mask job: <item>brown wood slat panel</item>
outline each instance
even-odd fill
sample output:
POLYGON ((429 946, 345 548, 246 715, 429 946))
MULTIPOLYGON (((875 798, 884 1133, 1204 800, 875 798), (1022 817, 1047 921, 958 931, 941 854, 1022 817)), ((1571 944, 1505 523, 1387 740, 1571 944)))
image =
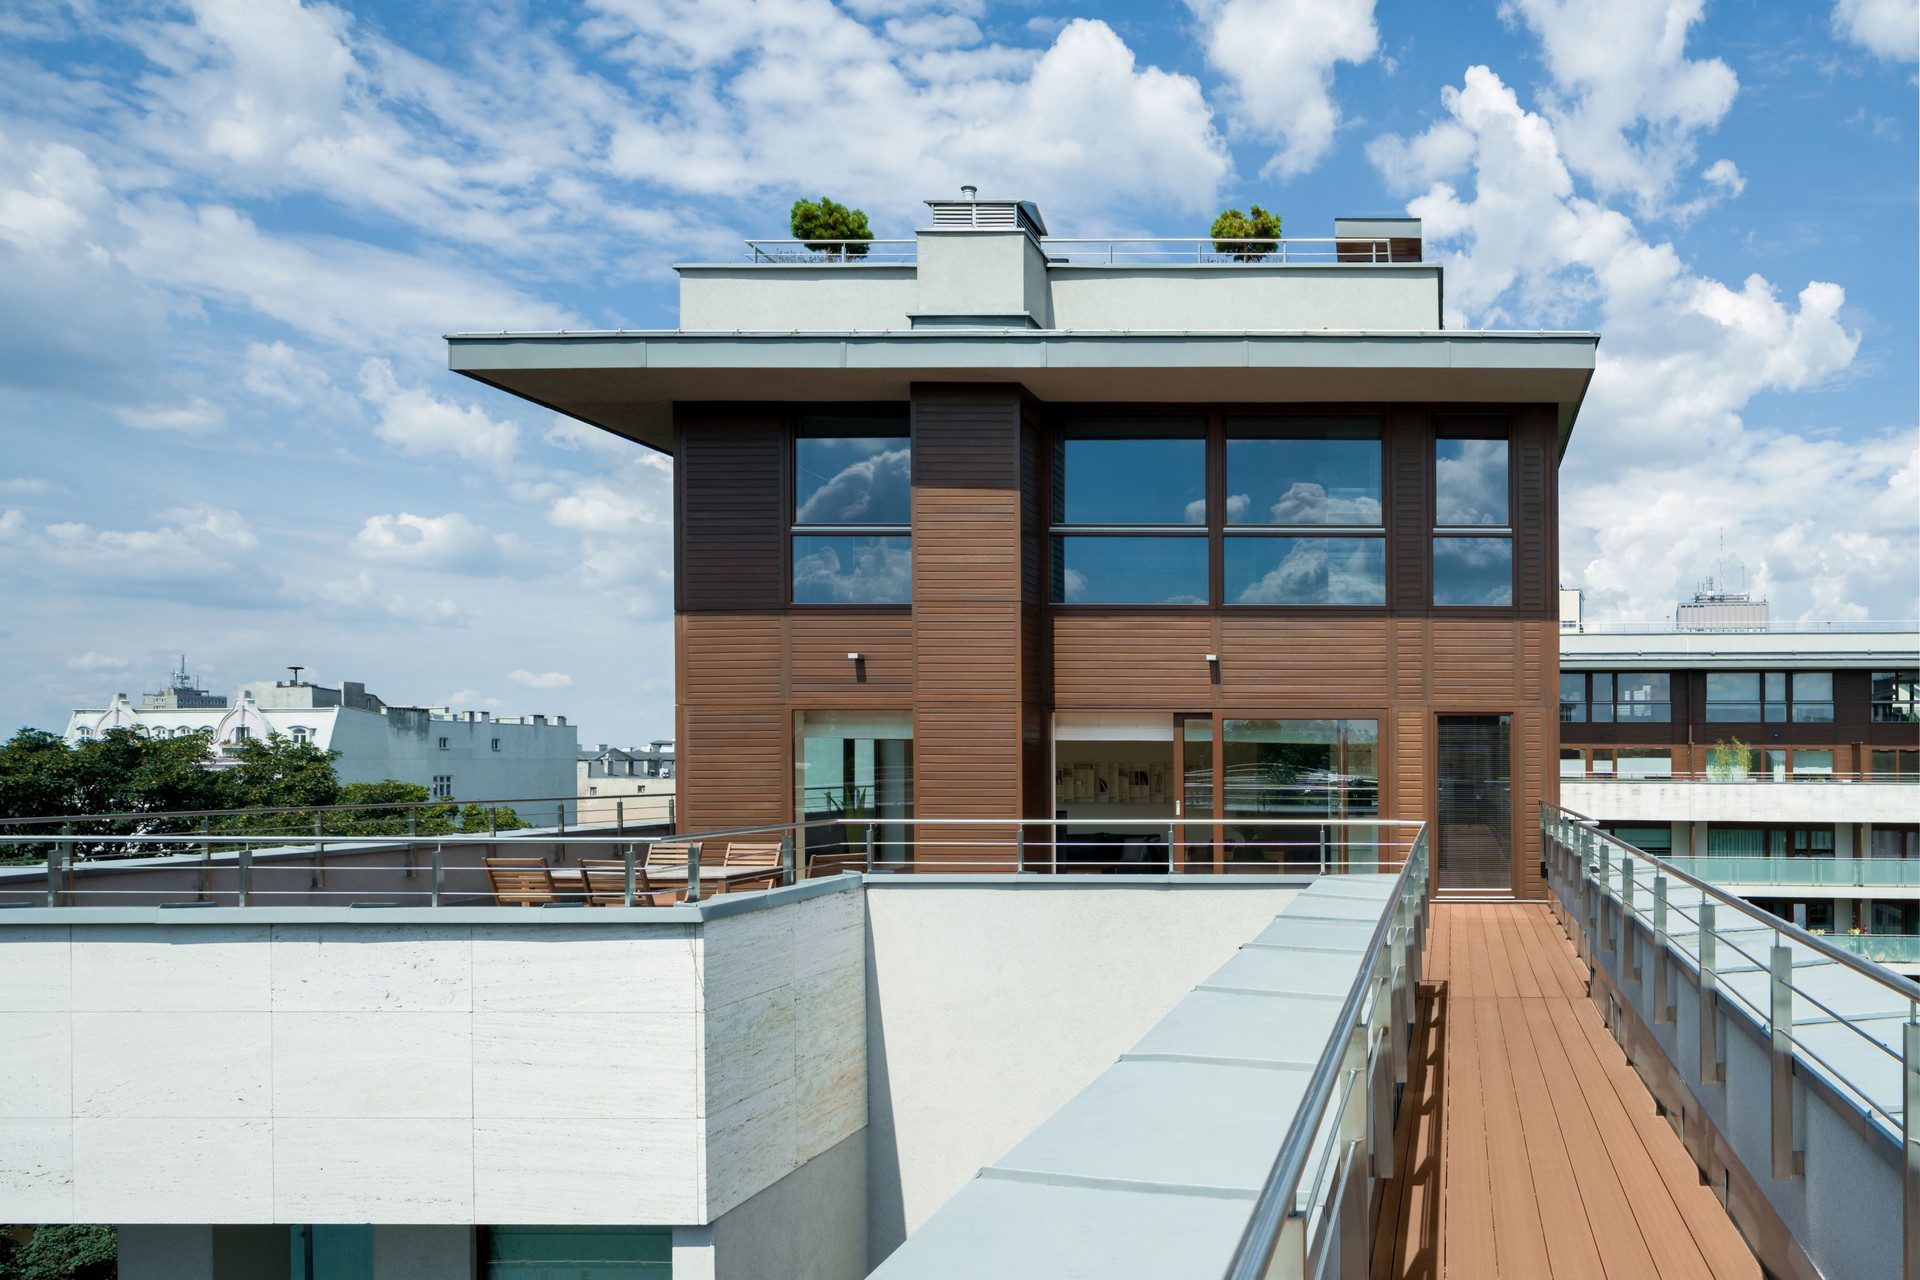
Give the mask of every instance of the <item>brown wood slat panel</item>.
POLYGON ((1557 723, 1557 706, 1551 718, 1538 706, 1522 706, 1516 710, 1512 730, 1521 750, 1512 787, 1514 818, 1517 828, 1513 843, 1516 875, 1516 896, 1528 899, 1545 899, 1547 892, 1540 866, 1542 852, 1538 816, 1547 779, 1557 772, 1557 751, 1551 745, 1550 723, 1557 723))
POLYGON ((1254 706, 1316 701, 1358 706, 1382 705, 1391 699, 1388 648, 1390 623, 1383 619, 1378 622, 1262 616, 1228 616, 1221 623, 1221 697, 1254 706))
POLYGON ((1556 414, 1552 408, 1532 407, 1513 414, 1512 453, 1518 502, 1514 515, 1516 576, 1514 601, 1516 608, 1534 616, 1557 614, 1556 497, 1558 448, 1556 414))
POLYGON ((1213 648, 1213 619, 1203 615, 1168 616, 1057 614, 1052 617, 1054 705, 1085 707, 1141 706, 1202 709, 1213 705, 1214 690, 1205 657, 1213 648))
MULTIPOLYGON (((931 703, 921 700, 915 711, 915 812, 923 818, 994 818, 1021 814, 1023 717, 1018 706, 931 703)), ((1014 868, 1013 829, 997 823, 979 828, 923 829, 922 847, 916 848, 916 866, 924 869, 967 863, 966 869, 981 870, 997 865, 1014 868)))
POLYGON ((782 619, 778 614, 746 613, 684 613, 677 620, 681 700, 697 704, 777 701, 783 696, 783 644, 782 619))
POLYGON ((1021 606, 1011 601, 997 604, 941 605, 925 604, 916 607, 916 688, 921 699, 942 702, 982 702, 1004 707, 1016 705, 1020 678, 1020 646, 1021 606))
POLYGON ((1492 620, 1438 619, 1430 623, 1433 699, 1459 704, 1482 700, 1489 709, 1504 710, 1514 702, 1516 683, 1515 668, 1518 642, 1514 623, 1492 620))
POLYGON ((678 423, 675 464, 676 514, 676 600, 680 610, 781 608, 786 604, 787 428, 783 421, 766 416, 733 419, 692 419, 678 423))
MULTIPOLYGON (((1390 791, 1393 816, 1404 819, 1427 819, 1430 800, 1429 752, 1427 744, 1428 718, 1423 708, 1400 709, 1394 714, 1392 748, 1393 772, 1390 778, 1382 778, 1390 791)), ((1429 842, 1435 837, 1429 832, 1429 842)))
POLYGON ((779 704, 769 707, 682 707, 680 726, 677 815, 679 830, 692 831, 786 821, 791 807, 791 786, 787 762, 790 749, 788 716, 779 704))
POLYGON ((1428 543, 1430 536, 1430 501, 1428 475, 1432 446, 1430 413, 1420 409, 1397 409, 1388 415, 1386 426, 1389 548, 1393 577, 1388 590, 1388 602, 1394 614, 1424 616, 1431 606, 1428 572, 1428 543))
POLYGON ((1428 672, 1430 664, 1430 640, 1427 623, 1420 621, 1396 620, 1392 623, 1395 691, 1398 700, 1409 702, 1424 702, 1428 696, 1428 672))
MULTIPOLYGON (((811 700, 836 696, 866 699, 869 695, 910 694, 914 686, 914 629, 911 617, 899 614, 834 613, 797 613, 788 618, 789 686, 793 697, 811 700), (864 658, 857 664, 846 657, 849 652, 860 652, 864 658)), ((904 709, 909 703, 897 695, 892 699, 904 709)))

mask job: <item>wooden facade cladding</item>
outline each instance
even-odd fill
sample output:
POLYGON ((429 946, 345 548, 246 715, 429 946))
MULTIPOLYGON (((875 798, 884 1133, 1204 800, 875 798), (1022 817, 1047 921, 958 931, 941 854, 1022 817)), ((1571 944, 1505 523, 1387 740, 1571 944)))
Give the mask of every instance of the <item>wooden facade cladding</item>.
MULTIPOLYGON (((1052 714, 1057 710, 1188 712, 1282 718, 1359 717, 1379 722, 1383 815, 1430 819, 1436 810, 1436 716, 1512 715, 1513 891, 1539 897, 1537 803, 1558 791, 1557 426, 1551 408, 1497 407, 1509 415, 1515 578, 1513 608, 1446 609, 1431 605, 1434 415, 1425 405, 1384 406, 1382 491, 1389 571, 1383 608, 1103 607, 1047 604, 1052 470, 1049 412, 1015 384, 919 384, 912 389, 911 606, 792 606, 788 541, 793 510, 793 413, 778 409, 683 406, 675 425, 679 820, 684 831, 792 820, 795 712, 809 710, 912 712, 915 814, 921 818, 1051 816, 1053 800, 1052 714)), ((937 867, 936 846, 976 867, 1012 857, 1005 829, 928 835, 917 860, 937 867)))

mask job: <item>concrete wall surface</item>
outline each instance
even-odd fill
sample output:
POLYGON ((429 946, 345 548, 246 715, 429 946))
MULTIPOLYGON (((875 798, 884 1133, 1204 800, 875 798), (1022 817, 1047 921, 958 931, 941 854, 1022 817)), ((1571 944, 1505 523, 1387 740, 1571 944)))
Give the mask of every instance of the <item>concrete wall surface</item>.
POLYGON ((1440 329, 1440 278, 1437 264, 1409 266, 1330 265, 1309 267, 1214 266, 1057 266, 1049 269, 1053 327, 1059 329, 1217 330, 1222 331, 1307 329, 1415 331, 1440 329))
POLYGON ((787 1280, 859 1280, 867 1274, 867 1145, 863 1134, 854 1134, 705 1227, 676 1230, 673 1268, 675 1280, 758 1280, 777 1276, 787 1280))
POLYGON ((0 926, 0 1020, 0 1220, 122 1223, 661 1224, 710 1222, 865 1125, 864 911, 857 883, 836 891, 817 884, 758 899, 726 917, 697 922, 527 924, 360 924, 366 913, 339 911, 330 923, 0 926))
POLYGON ((1602 822, 1875 823, 1912 823, 1920 813, 1920 786, 1889 783, 1814 782, 1614 781, 1600 782, 1569 780, 1560 782, 1562 806, 1602 822))
POLYGON ((983 1167, 999 1158, 1136 1043, 1189 990, 1221 966, 1300 892, 1297 888, 1155 881, 1121 888, 1111 878, 1081 883, 1045 878, 914 877, 870 879, 867 896, 868 961, 870 1265, 877 1265, 983 1167))

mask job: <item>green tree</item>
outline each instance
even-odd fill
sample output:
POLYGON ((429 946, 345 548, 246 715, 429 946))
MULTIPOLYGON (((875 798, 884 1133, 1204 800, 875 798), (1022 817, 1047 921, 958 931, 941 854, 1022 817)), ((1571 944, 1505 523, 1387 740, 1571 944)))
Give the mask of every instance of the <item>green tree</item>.
POLYGON ((1238 209, 1224 210, 1213 222, 1210 233, 1216 252, 1229 255, 1236 261, 1247 262, 1261 260, 1276 251, 1281 233, 1281 217, 1254 204, 1245 215, 1238 209), (1255 243, 1231 243, 1249 240, 1255 243))
POLYGON ((337 803, 341 788, 332 764, 339 752, 323 750, 309 742, 297 742, 273 732, 266 739, 249 739, 236 745, 229 754, 237 763, 218 772, 223 808, 319 807, 337 803))
POLYGON ((112 1225, 76 1225, 40 1225, 25 1244, 15 1245, 6 1237, 0 1235, 0 1280, 113 1280, 117 1275, 117 1231, 112 1225))
POLYGON ((835 241, 865 242, 873 239, 864 211, 847 207, 824 196, 817 202, 801 199, 793 204, 790 216, 790 233, 810 250, 823 251, 842 258, 864 258, 869 246, 864 243, 835 244, 835 241))
POLYGON ((503 831, 528 828, 531 824, 521 820, 512 808, 504 807, 495 809, 477 802, 469 802, 459 810, 459 830, 463 833, 484 833, 490 830, 503 831))
POLYGON ((444 835, 454 832, 455 803, 425 804, 431 798, 428 787, 391 780, 346 784, 340 788, 337 804, 344 806, 373 806, 377 807, 340 810, 325 815, 324 830, 329 835, 405 835, 412 831, 421 835, 444 835))

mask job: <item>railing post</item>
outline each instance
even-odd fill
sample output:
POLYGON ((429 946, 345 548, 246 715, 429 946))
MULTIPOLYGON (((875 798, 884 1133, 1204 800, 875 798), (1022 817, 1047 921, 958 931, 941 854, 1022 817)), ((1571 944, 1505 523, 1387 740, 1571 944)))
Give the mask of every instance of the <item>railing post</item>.
POLYGON ((1909 1022, 1903 1026, 1903 1163, 1903 1216, 1902 1232, 1903 1276, 1910 1280, 1920 1277, 1920 1023, 1913 1020, 1920 1015, 1920 1010, 1910 1004, 1909 1022))
POLYGON ((1662 873, 1657 872, 1654 879, 1653 948, 1654 1021, 1656 1025, 1673 1022, 1675 1011, 1669 998, 1670 988, 1668 977, 1668 878, 1662 873))
POLYGON ((1598 892, 1597 911, 1600 950, 1607 952, 1617 952, 1617 941, 1614 935, 1611 909, 1608 901, 1612 874, 1612 859, 1610 847, 1603 841, 1599 841, 1599 872, 1597 878, 1597 888, 1598 892))
POLYGON ((1698 1019, 1699 1077, 1702 1083, 1721 1083, 1725 1077, 1718 1051, 1717 1020, 1717 976, 1715 972, 1717 939, 1715 931, 1715 905, 1710 901, 1703 901, 1700 907, 1698 951, 1698 1019))
POLYGON ((418 808, 409 808, 408 813, 408 834, 410 838, 417 837, 418 833, 418 808))
POLYGON ((70 845, 67 840, 72 830, 71 825, 62 825, 60 832, 60 839, 50 846, 47 856, 46 906, 59 907, 61 896, 61 864, 70 854, 70 845))
POLYGON ((497 837, 497 808, 489 805, 488 812, 488 834, 490 842, 497 837))
POLYGON ((624 835, 624 800, 616 800, 616 835, 624 835))
POLYGON ((1795 1149, 1792 1044, 1793 1009, 1791 980, 1793 952, 1789 946, 1775 945, 1770 952, 1771 1152, 1772 1176, 1780 1180, 1790 1179, 1802 1172, 1802 1161, 1795 1149))
POLYGON ((556 826, 557 834, 564 836, 566 832, 565 811, 564 803, 556 805, 556 826))
POLYGON ((244 843, 239 849, 236 856, 236 875, 237 905, 244 907, 250 905, 251 892, 252 846, 244 843))
POLYGON ((779 854, 784 882, 788 885, 798 884, 798 878, 796 863, 796 846, 793 833, 789 833, 782 838, 779 854))
POLYGON ((430 905, 437 908, 441 905, 444 878, 443 845, 437 843, 432 855, 431 870, 431 890, 430 905))
POLYGON ((1181 869, 1178 855, 1177 834, 1177 828, 1176 824, 1169 823, 1166 829, 1167 844, 1169 855, 1169 874, 1181 874, 1181 869))
POLYGON ((671 794, 667 799, 667 824, 670 831, 677 829, 676 806, 677 796, 671 794))
POLYGON ((624 885, 623 890, 623 906, 630 907, 635 905, 637 870, 635 846, 629 843, 624 849, 623 860, 624 885))
POLYGON ((687 847, 686 882, 685 903, 694 904, 700 900, 700 890, 699 875, 702 841, 691 841, 687 847))
POLYGON ((1635 904, 1636 877, 1631 854, 1622 857, 1621 902, 1621 942, 1623 970, 1627 981, 1638 983, 1642 979, 1635 922, 1637 915, 1635 904))
POLYGON ((876 831, 875 824, 868 822, 864 828, 864 839, 867 851, 869 870, 873 864, 876 845, 875 835, 876 831))
POLYGON ((1025 875, 1028 871, 1026 852, 1026 835, 1025 826, 1015 826, 1014 835, 1014 845, 1016 857, 1016 873, 1025 875))

